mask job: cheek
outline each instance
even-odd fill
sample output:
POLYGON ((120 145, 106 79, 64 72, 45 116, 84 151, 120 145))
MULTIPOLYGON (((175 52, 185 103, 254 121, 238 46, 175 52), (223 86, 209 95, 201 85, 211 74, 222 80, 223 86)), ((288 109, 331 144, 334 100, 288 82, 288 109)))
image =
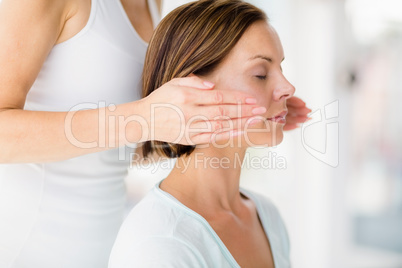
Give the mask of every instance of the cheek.
POLYGON ((247 83, 245 83, 244 79, 243 79, 239 76, 235 74, 230 76, 228 74, 224 76, 219 78, 218 81, 217 85, 219 86, 219 89, 226 90, 233 90, 237 91, 248 92, 248 87, 247 83))
POLYGON ((219 85, 219 89, 226 90, 234 90, 249 93, 257 96, 257 94, 262 90, 258 90, 255 85, 254 85, 249 81, 251 80, 246 78, 244 74, 232 71, 233 72, 227 71, 225 72, 221 72, 221 73, 217 78, 217 85, 219 85))
POLYGON ((238 89, 244 92, 246 92, 253 95, 257 100, 257 105, 259 105, 267 108, 268 111, 272 98, 272 92, 268 92, 266 84, 264 81, 260 81, 255 78, 249 78, 247 79, 240 79, 235 82, 234 83, 238 89))
POLYGON ((232 72, 232 75, 229 75, 229 72, 225 72, 224 75, 219 75, 216 80, 216 87, 220 90, 232 90, 241 91, 253 95, 257 100, 257 105, 259 105, 267 108, 267 111, 270 106, 272 98, 272 93, 267 88, 266 82, 262 81, 258 81, 257 79, 252 77, 248 77, 243 74, 239 74, 232 72))
POLYGON ((266 108, 269 110, 271 102, 272 97, 266 92, 262 90, 255 90, 255 95, 257 99, 257 104, 266 108))

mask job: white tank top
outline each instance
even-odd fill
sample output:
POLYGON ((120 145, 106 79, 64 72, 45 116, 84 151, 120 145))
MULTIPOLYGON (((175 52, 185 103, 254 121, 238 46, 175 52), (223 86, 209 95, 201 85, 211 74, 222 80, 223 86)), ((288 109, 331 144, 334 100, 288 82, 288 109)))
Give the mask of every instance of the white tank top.
MULTIPOLYGON (((99 268, 106 267, 110 251, 123 218, 125 202, 125 193, 124 178, 127 174, 129 155, 134 149, 123 148, 81 156, 65 161, 41 164, 20 164, 0 165, 0 267, 5 268, 33 267, 38 268, 99 268)), ((27 97, 25 109, 43 111, 65 111, 130 102, 139 98, 141 89, 140 81, 147 45, 136 32, 119 0, 92 0, 89 20, 86 25, 77 35, 66 41, 57 45, 52 49, 27 97)), ((154 26, 159 22, 158 9, 154 1, 148 0, 154 26)))

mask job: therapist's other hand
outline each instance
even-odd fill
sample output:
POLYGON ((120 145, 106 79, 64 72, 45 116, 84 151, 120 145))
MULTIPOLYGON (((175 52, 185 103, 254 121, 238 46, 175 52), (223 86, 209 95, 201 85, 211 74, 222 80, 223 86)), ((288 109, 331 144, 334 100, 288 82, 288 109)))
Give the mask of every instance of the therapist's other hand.
POLYGON ((153 92, 142 100, 143 105, 148 124, 148 140, 155 140, 175 143, 187 145, 204 144, 214 141, 226 140, 232 137, 240 135, 255 117, 266 112, 266 108, 256 105, 257 100, 251 95, 240 91, 222 90, 214 90, 214 84, 203 80, 194 75, 184 78, 176 78, 165 84, 153 92))
POLYGON ((284 127, 284 130, 291 130, 295 129, 299 127, 299 124, 303 123, 310 119, 308 115, 312 110, 306 107, 306 103, 299 98, 294 96, 287 100, 287 103, 288 113, 286 117, 286 123, 284 127))

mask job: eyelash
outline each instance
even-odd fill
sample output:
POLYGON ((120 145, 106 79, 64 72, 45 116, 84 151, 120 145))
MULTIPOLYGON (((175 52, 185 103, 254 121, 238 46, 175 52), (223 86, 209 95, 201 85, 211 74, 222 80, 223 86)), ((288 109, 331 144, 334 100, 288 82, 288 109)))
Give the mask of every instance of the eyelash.
POLYGON ((257 75, 259 76, 255 76, 260 80, 266 80, 267 76, 263 76, 257 75))

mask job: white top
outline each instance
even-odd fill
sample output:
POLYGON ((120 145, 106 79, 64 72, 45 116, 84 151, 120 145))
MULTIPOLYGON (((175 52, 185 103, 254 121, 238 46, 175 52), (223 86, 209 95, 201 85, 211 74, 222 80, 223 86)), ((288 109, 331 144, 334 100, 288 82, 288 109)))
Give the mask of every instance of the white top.
MULTIPOLYGON (((196 268, 202 267, 206 268, 217 267, 223 268, 230 267, 240 267, 224 244, 209 224, 202 216, 185 206, 168 193, 161 190, 158 183, 132 210, 122 225, 112 251, 109 262, 109 268, 158 268, 162 267, 169 268, 187 267, 196 268)), ((290 267, 289 254, 289 244, 287 232, 279 213, 275 207, 267 198, 255 193, 241 189, 241 193, 251 199, 255 204, 265 232, 270 243, 274 262, 276 268, 285 268, 290 267)))
MULTIPOLYGON (((0 165, 0 267, 5 268, 33 267, 38 268, 106 268, 110 251, 123 218, 126 198, 124 180, 128 170, 129 156, 133 149, 123 148, 78 157, 65 161, 41 164, 20 164, 0 165)), ((66 41, 57 45, 52 49, 26 99, 25 109, 43 111, 63 111, 95 108, 112 104, 119 104, 136 100, 140 97, 141 87, 140 83, 147 45, 135 31, 119 0, 92 0, 89 20, 86 25, 77 35, 66 41)), ((157 7, 153 1, 149 1, 150 10, 155 26, 159 19, 157 7)))

